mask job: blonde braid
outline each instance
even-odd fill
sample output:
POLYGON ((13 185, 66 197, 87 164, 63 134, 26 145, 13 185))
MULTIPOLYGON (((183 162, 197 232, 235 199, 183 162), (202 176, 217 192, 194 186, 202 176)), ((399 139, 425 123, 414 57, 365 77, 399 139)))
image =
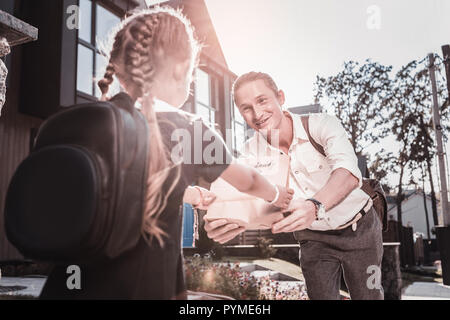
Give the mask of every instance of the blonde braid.
POLYGON ((166 7, 149 10, 144 10, 126 18, 121 24, 114 38, 113 47, 110 54, 110 61, 104 77, 99 83, 103 96, 107 93, 114 71, 119 71, 116 75, 122 83, 127 84, 127 88, 132 96, 141 101, 142 111, 148 122, 150 131, 149 152, 149 163, 146 198, 142 220, 142 232, 145 239, 150 243, 155 236, 162 247, 164 243, 163 237, 168 235, 162 228, 159 218, 167 204, 168 198, 180 180, 181 172, 181 164, 171 164, 169 152, 164 143, 153 105, 152 87, 158 67, 166 63, 169 56, 181 62, 190 61, 194 66, 197 62, 200 45, 194 38, 193 30, 189 22, 179 11, 166 7))
POLYGON ((110 85, 114 81, 113 76, 115 74, 115 70, 114 65, 110 62, 106 68, 106 71, 103 78, 98 83, 98 85, 101 91, 102 95, 100 100, 103 101, 109 100, 108 99, 106 95, 108 93, 110 85))
POLYGON ((164 143, 153 105, 153 98, 151 94, 151 90, 155 72, 155 58, 149 49, 152 45, 154 31, 158 28, 159 16, 152 16, 151 19, 147 19, 143 16, 135 19, 128 30, 132 40, 127 43, 125 50, 125 58, 128 73, 136 89, 136 94, 140 97, 142 105, 142 111, 148 122, 150 130, 149 170, 149 177, 147 183, 148 189, 145 204, 142 226, 142 233, 147 241, 150 243, 155 236, 162 247, 164 244, 163 237, 168 235, 160 226, 159 217, 163 211, 167 204, 167 199, 178 183, 181 173, 181 166, 177 165, 172 165, 169 161, 169 153, 164 143), (170 184, 168 192, 161 192, 161 187, 167 180, 173 168, 176 168, 175 175, 170 184))

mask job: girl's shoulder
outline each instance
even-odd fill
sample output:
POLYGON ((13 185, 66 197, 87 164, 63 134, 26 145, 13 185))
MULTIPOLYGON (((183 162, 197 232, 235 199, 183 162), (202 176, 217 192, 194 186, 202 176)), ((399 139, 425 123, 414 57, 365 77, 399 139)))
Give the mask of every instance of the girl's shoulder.
POLYGON ((160 125, 166 121, 171 122, 176 128, 183 129, 181 128, 188 129, 189 131, 193 130, 194 126, 196 122, 202 122, 202 118, 200 116, 181 110, 174 111, 169 111, 171 112, 163 111, 156 111, 158 121, 160 125))

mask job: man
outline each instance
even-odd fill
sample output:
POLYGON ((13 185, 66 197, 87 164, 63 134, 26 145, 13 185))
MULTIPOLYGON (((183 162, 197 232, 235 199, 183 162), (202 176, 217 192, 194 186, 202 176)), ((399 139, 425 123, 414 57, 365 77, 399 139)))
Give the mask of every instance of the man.
MULTIPOLYGON (((236 104, 248 125, 256 131, 254 136, 246 143, 245 152, 251 153, 262 146, 274 150, 275 145, 282 154, 290 158, 289 179, 289 187, 296 191, 288 211, 292 213, 272 226, 272 233, 294 232, 294 236, 300 243, 300 262, 310 299, 339 299, 342 273, 352 299, 383 299, 384 295, 381 285, 381 264, 383 251, 382 240, 382 224, 374 209, 370 198, 362 189, 362 176, 357 164, 357 158, 351 144, 343 127, 336 117, 323 113, 309 115, 309 131, 313 140, 322 146, 325 152, 326 158, 313 146, 302 123, 301 116, 282 110, 285 99, 283 91, 279 90, 271 77, 263 73, 250 72, 238 78, 233 87, 233 95, 236 104), (279 140, 272 138, 279 136, 279 140)), ((242 231, 232 224, 227 224, 225 220, 218 220, 204 224, 210 238, 222 243, 229 241, 242 231)))

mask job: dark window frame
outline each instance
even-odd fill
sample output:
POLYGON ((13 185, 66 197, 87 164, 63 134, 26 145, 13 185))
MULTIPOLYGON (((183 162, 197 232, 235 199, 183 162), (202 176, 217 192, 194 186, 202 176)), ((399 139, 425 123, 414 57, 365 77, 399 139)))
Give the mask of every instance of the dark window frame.
MULTIPOLYGON (((79 34, 79 30, 77 30, 76 38, 77 40, 76 51, 77 62, 76 71, 76 78, 78 78, 78 46, 80 44, 93 52, 93 77, 95 77, 97 68, 96 54, 102 54, 101 50, 96 46, 97 22, 97 4, 101 6, 115 15, 121 20, 125 13, 118 9, 106 0, 91 0, 91 23, 90 42, 80 38, 79 34)), ((83 100, 88 100, 94 101, 98 99, 95 95, 96 89, 96 84, 94 80, 92 83, 92 95, 82 91, 78 90, 77 80, 75 83, 75 89, 77 98, 81 98, 83 100)), ((80 6, 80 0, 77 0, 78 6, 80 6)))
POLYGON ((240 152, 241 151, 237 148, 238 146, 237 142, 236 125, 241 125, 244 129, 244 140, 242 143, 243 146, 247 140, 248 130, 248 126, 244 118, 242 122, 236 119, 236 112, 239 112, 238 108, 235 103, 232 95, 230 91, 230 105, 231 119, 233 135, 233 143, 232 147, 236 153, 240 152))
POLYGON ((199 70, 207 74, 209 83, 209 95, 210 105, 206 105, 205 103, 198 100, 197 97, 197 84, 195 81, 194 90, 194 113, 199 115, 197 106, 198 104, 205 108, 214 113, 214 123, 210 123, 213 127, 217 124, 219 107, 220 101, 220 92, 219 94, 220 86, 220 77, 214 72, 208 68, 202 66, 197 68, 196 72, 199 70))

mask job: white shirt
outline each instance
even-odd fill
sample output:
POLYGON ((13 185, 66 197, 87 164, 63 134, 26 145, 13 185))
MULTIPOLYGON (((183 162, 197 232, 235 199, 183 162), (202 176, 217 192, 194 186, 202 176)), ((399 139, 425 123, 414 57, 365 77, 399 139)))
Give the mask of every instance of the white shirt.
POLYGON ((309 141, 308 136, 302 125, 301 116, 287 112, 293 120, 293 140, 287 155, 282 151, 268 144, 262 134, 258 132, 246 142, 243 153, 254 157, 263 150, 275 161, 279 161, 280 157, 290 157, 289 180, 289 187, 295 190, 294 198, 311 198, 326 184, 333 171, 339 168, 348 169, 359 181, 359 187, 355 189, 339 204, 333 208, 326 211, 327 219, 319 221, 314 221, 308 229, 315 230, 333 230, 351 221, 367 203, 370 197, 361 189, 362 183, 362 176, 358 166, 358 160, 345 130, 337 117, 325 113, 309 114, 309 128, 312 138, 323 147, 326 154, 325 158, 309 141))

